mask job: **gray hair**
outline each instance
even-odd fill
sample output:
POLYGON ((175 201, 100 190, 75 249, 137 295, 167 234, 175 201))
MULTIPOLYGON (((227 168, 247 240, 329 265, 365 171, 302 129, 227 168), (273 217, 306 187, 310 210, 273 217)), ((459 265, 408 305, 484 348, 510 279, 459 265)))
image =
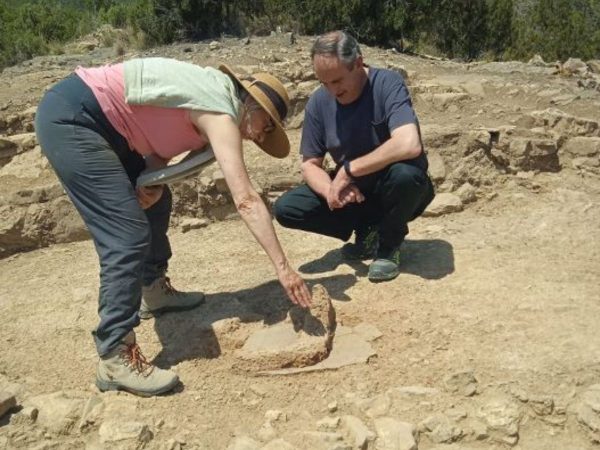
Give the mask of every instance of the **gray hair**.
POLYGON ((240 100, 243 104, 247 112, 251 112, 257 110, 264 109, 260 105, 246 90, 242 88, 240 83, 240 87, 238 93, 240 100))
POLYGON ((338 30, 321 35, 317 38, 311 49, 311 59, 318 55, 332 56, 338 58, 345 66, 351 67, 362 54, 358 43, 355 38, 345 31, 338 30))

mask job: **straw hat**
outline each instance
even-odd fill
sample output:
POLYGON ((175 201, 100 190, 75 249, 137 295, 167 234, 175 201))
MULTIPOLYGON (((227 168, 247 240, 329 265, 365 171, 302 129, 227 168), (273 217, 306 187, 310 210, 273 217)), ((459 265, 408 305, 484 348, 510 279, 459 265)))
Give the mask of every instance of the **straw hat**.
POLYGON ((255 142, 261 149, 272 156, 279 158, 283 158, 289 154, 290 146, 288 138, 283 128, 283 123, 289 110, 290 102, 286 89, 278 79, 267 73, 258 73, 246 78, 241 79, 226 65, 220 65, 219 70, 235 78, 254 100, 268 113, 272 120, 275 127, 274 130, 266 134, 262 143, 255 142))

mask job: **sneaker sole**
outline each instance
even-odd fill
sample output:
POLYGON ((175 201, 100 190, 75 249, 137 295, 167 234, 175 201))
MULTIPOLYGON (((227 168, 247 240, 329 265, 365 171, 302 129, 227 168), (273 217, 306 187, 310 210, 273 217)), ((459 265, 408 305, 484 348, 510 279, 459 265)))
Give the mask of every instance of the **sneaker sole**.
POLYGON ((150 311, 140 310, 139 313, 139 317, 144 320, 151 319, 151 318, 160 316, 166 313, 186 311, 194 309, 204 304, 206 299, 202 299, 202 300, 195 304, 186 306, 174 307, 165 307, 150 311))
POLYGON ((400 273, 399 267, 398 269, 390 272, 384 273, 373 273, 375 274, 369 273, 368 275, 368 279, 372 282, 377 282, 390 281, 396 278, 400 273))
POLYGON ((397 273, 392 275, 378 276, 373 276, 369 275, 368 278, 371 282, 379 282, 390 281, 396 278, 399 274, 399 272, 397 273))
POLYGON ((164 394, 170 391, 176 387, 180 382, 179 378, 176 378, 172 383, 160 389, 153 391, 140 391, 133 389, 125 387, 118 383, 112 382, 96 379, 96 385, 98 389, 102 392, 113 391, 123 391, 128 392, 135 395, 143 397, 150 397, 159 395, 164 394))

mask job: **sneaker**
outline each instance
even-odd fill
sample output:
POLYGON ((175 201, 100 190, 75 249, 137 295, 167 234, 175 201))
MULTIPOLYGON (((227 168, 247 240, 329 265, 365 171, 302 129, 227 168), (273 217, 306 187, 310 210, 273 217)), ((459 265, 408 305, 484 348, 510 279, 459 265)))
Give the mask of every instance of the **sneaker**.
POLYGON ((400 260, 400 245, 390 250, 380 249, 377 253, 377 257, 369 266, 368 276, 369 280, 374 282, 391 280, 397 277, 400 272, 399 268, 400 260))
POLYGON ((182 311, 192 309, 204 303, 205 297, 202 292, 180 292, 173 288, 168 277, 164 276, 156 279, 151 285, 142 287, 142 300, 139 315, 141 319, 149 319, 167 312, 176 311, 182 311))
POLYGON ((374 257, 377 249, 379 234, 376 226, 372 226, 363 231, 356 230, 355 235, 355 243, 346 243, 342 248, 342 255, 345 260, 360 260, 369 259, 374 257))
POLYGON ((178 375, 168 370, 164 370, 154 366, 147 361, 135 341, 135 334, 132 330, 119 344, 116 348, 106 355, 100 358, 97 369, 96 384, 100 391, 122 390, 137 395, 147 397, 165 393, 173 389, 179 382, 178 375))

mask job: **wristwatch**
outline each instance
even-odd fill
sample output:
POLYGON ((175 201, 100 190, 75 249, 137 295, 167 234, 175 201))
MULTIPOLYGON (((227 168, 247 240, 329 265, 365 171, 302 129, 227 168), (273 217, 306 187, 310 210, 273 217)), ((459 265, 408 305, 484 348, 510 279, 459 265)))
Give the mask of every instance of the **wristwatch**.
POLYGON ((344 160, 343 163, 343 167, 346 173, 349 177, 350 179, 355 180, 355 176, 351 173, 350 166, 350 161, 348 160, 344 160))

